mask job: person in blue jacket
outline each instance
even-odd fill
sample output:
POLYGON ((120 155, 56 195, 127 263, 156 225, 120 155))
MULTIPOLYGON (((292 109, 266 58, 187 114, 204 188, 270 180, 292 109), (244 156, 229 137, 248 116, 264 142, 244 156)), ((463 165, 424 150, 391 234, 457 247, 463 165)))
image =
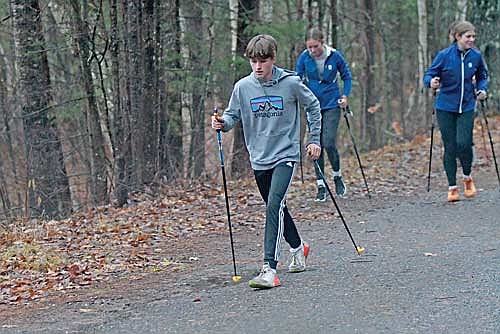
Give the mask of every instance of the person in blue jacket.
POLYGON ((426 86, 437 90, 435 102, 436 115, 440 130, 444 148, 443 164, 449 184, 447 200, 451 202, 459 201, 460 197, 456 181, 457 157, 460 161, 463 172, 464 194, 466 198, 475 197, 477 192, 471 175, 472 163, 472 142, 476 99, 482 100, 486 98, 488 76, 486 66, 482 55, 478 49, 474 48, 474 44, 476 36, 475 28, 470 22, 462 21, 455 25, 454 30, 455 42, 450 46, 440 51, 425 74, 423 79, 426 86), (475 86, 473 81, 475 76, 475 86))
MULTIPOLYGON (((323 32, 317 28, 311 28, 306 35, 306 45, 307 49, 302 52, 297 60, 296 69, 297 74, 302 78, 307 86, 319 100, 322 118, 321 135, 321 146, 326 152, 333 170, 336 195, 342 196, 346 195, 346 186, 343 180, 340 165, 340 158, 336 145, 337 131, 341 115, 341 108, 346 108, 348 104, 348 97, 351 91, 352 77, 349 67, 341 52, 325 44, 323 32), (343 90, 341 91, 337 81, 339 73, 343 84, 343 90)), ((324 182, 321 178, 316 166, 315 167, 318 189, 316 200, 323 203, 326 199, 326 188, 324 182)), ((324 156, 323 149, 317 163, 324 172, 324 156)))

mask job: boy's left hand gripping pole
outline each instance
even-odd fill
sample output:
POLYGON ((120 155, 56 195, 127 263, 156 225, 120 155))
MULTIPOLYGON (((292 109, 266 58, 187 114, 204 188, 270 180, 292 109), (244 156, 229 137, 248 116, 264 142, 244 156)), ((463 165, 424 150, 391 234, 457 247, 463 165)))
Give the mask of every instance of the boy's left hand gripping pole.
MULTIPOLYGON (((226 179, 224 163, 224 157, 222 145, 222 139, 221 130, 216 130, 217 136, 218 145, 220 162, 222 172, 224 193, 225 197, 226 208, 228 221, 230 240, 231 246, 234 275, 232 278, 233 282, 238 282, 241 280, 241 276, 237 275, 236 264, 235 258, 234 245, 232 233, 232 227, 231 223, 228 196, 226 179)), ((213 116, 217 118, 219 117, 218 111, 217 107, 214 107, 213 116)))

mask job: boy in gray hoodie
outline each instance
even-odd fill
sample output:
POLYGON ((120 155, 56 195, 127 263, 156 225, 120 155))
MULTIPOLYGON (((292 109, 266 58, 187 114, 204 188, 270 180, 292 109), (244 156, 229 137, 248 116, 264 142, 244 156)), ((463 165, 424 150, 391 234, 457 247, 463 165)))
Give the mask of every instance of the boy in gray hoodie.
POLYGON ((245 56, 249 59, 252 69, 252 73, 238 81, 235 85, 227 108, 222 116, 214 115, 212 119, 212 128, 226 132, 233 128, 237 121, 241 121, 243 127, 246 146, 248 150, 251 164, 259 191, 266 204, 266 218, 264 242, 264 263, 261 273, 249 282, 251 288, 271 288, 281 285, 276 270, 281 251, 281 241, 283 237, 290 246, 291 257, 288 272, 301 272, 305 270, 309 247, 301 238, 286 205, 286 194, 292 182, 295 166, 300 158, 300 115, 299 102, 304 106, 308 122, 309 136, 306 151, 313 160, 318 159, 321 152, 320 141, 321 117, 319 101, 295 73, 275 66, 277 44, 274 38, 268 35, 257 35, 251 39, 246 48, 245 56))

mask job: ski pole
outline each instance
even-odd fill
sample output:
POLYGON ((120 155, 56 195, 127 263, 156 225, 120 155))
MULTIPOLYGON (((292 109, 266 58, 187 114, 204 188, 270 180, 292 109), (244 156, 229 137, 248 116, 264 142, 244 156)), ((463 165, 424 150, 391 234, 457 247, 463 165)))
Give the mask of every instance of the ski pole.
MULTIPOLYGON (((432 110, 431 121, 431 128, 430 143, 430 147, 429 160, 428 167, 427 188, 427 192, 431 191, 430 190, 431 169, 432 160, 433 144, 434 133, 435 123, 435 111, 436 113, 435 106, 434 106, 432 110)), ((436 89, 434 89, 433 93, 434 99, 436 96, 436 89)))
MULTIPOLYGON (((301 180, 302 184, 304 184, 303 167, 303 158, 302 139, 302 126, 300 126, 299 137, 300 144, 299 148, 300 160, 300 168, 301 180)), ((297 110, 299 110, 299 104, 297 101, 296 106, 297 110)), ((302 117, 301 115, 300 120, 302 123, 302 117)))
POLYGON ((302 184, 304 184, 303 169, 303 157, 302 142, 300 145, 300 166, 301 180, 302 184))
POLYGON ((490 163, 490 156, 488 150, 487 152, 487 148, 485 134, 483 123, 480 117, 478 117, 478 119, 480 126, 482 141, 483 145, 483 149, 487 163, 488 166, 490 163))
POLYGON ((354 149, 363 178, 367 192, 368 197, 371 198, 370 192, 369 189, 364 171, 362 165, 361 161, 356 144, 354 136, 352 132, 348 118, 348 114, 352 114, 348 105, 346 108, 343 108, 344 116, 348 129, 353 145, 354 149))
MULTIPOLYGON (((222 172, 223 184, 225 199, 226 208, 228 221, 230 240, 232 255, 233 267, 234 271, 234 275, 231 279, 235 282, 241 281, 241 276, 237 275, 234 247, 232 231, 232 226, 230 216, 230 212, 228 196, 226 179, 224 161, 224 156, 222 146, 222 139, 221 130, 216 130, 218 145, 220 164, 222 172)), ((218 116, 218 112, 217 107, 214 107, 214 111, 213 115, 217 118, 218 116)))
MULTIPOLYGON (((484 102, 485 101, 481 100, 481 107, 482 105, 481 111, 483 115, 483 117, 485 121, 487 131, 489 138, 493 158, 495 166, 496 173, 499 184, 500 185, 500 176, 498 166, 494 149, 494 146, 491 134, 489 127, 488 119, 487 118, 486 113, 484 110, 484 102)), ((500 186, 499 188, 500 191, 500 186)))
POLYGON ((314 160, 314 163, 318 171, 321 178, 325 184, 325 186, 332 200, 337 211, 346 230, 353 244, 358 255, 360 255, 364 252, 364 248, 356 244, 342 214, 338 205, 329 187, 325 177, 319 165, 317 160, 314 160))

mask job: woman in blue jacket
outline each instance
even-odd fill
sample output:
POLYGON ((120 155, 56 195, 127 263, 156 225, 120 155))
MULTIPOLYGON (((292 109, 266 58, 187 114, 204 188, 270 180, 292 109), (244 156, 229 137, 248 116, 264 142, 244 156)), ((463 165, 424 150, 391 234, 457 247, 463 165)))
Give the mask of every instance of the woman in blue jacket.
MULTIPOLYGON (((348 97, 350 93, 352 84, 352 76, 348 65, 341 53, 337 50, 325 44, 323 32, 317 28, 311 28, 306 35, 306 45, 307 49, 302 52, 298 59, 296 66, 296 72, 304 81, 306 85, 314 94, 319 99, 322 117, 321 136, 321 146, 327 153, 328 158, 332 166, 336 193, 340 196, 344 196, 346 192, 346 187, 342 177, 340 165, 340 159, 336 144, 337 131, 341 114, 340 108, 345 108, 348 104, 348 97), (339 88, 337 81, 338 73, 343 82, 343 93, 339 88)), ((315 166, 318 188, 318 193, 315 201, 326 201, 326 190, 324 182, 320 177, 318 171, 315 166)), ((323 149, 318 162, 323 171, 324 167, 323 149)))
POLYGON ((460 159, 463 172, 464 196, 468 198, 475 197, 477 192, 471 176, 472 158, 472 141, 474 121, 474 112, 476 99, 482 100, 486 98, 487 82, 488 77, 486 66, 480 51, 474 48, 474 43, 476 35, 475 28, 470 22, 463 21, 456 24, 454 28, 455 42, 450 46, 440 51, 434 59, 432 64, 425 74, 423 79, 426 86, 438 90, 435 103, 436 113, 444 147, 444 153, 443 162, 449 185, 447 200, 451 202, 459 201, 460 197, 456 183, 457 162, 456 158, 460 159), (475 87, 473 82, 475 76, 475 87))

